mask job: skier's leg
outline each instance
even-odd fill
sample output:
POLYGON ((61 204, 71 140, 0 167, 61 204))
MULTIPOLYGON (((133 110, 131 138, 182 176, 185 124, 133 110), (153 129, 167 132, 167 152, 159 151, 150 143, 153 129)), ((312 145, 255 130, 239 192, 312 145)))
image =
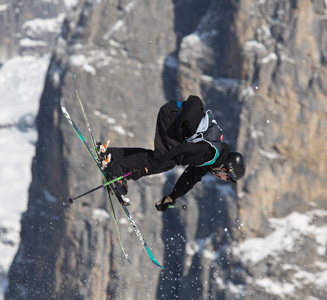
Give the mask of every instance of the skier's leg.
POLYGON ((98 142, 97 145, 98 154, 102 160, 107 158, 110 154, 111 156, 111 161, 117 160, 122 158, 128 156, 140 153, 144 153, 145 152, 149 154, 152 150, 145 149, 141 148, 124 148, 110 147, 110 140, 108 140, 105 144, 101 144, 101 142, 98 142))
POLYGON ((106 152, 106 156, 107 155, 111 154, 111 160, 113 161, 121 159, 125 157, 126 157, 137 154, 144 153, 148 155, 151 155, 153 151, 148 149, 140 148, 118 148, 112 147, 114 148, 108 148, 106 152))
MULTIPOLYGON (((139 173, 143 176, 139 176, 141 177, 146 175, 145 171, 145 167, 149 164, 149 160, 152 156, 153 152, 152 150, 147 150, 149 151, 142 151, 132 155, 126 156, 116 160, 110 162, 105 169, 105 171, 110 178, 117 177, 121 176, 129 172, 131 173, 137 170, 142 170, 144 171, 139 173)), ((132 178, 135 180, 133 177, 132 178)))
POLYGON ((157 118, 155 137, 154 141, 155 149, 154 157, 157 157, 168 152, 173 148, 180 144, 180 141, 177 140, 176 133, 174 125, 175 125, 175 120, 179 109, 177 105, 176 101, 170 101, 162 106, 159 111, 157 118))

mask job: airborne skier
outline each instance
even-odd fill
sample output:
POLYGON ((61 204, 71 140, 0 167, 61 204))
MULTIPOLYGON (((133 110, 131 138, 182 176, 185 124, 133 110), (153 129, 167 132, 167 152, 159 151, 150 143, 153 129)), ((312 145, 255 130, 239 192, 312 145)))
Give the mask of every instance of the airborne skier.
MULTIPOLYGON (((176 199, 186 194, 196 183, 201 181, 202 177, 209 172, 219 179, 225 181, 229 180, 234 185, 244 176, 246 167, 242 154, 235 152, 230 152, 229 145, 223 141, 223 135, 222 131, 213 118, 210 110, 204 112, 203 104, 200 98, 196 96, 189 96, 187 100, 182 102, 176 101, 170 101, 161 107, 158 113, 154 144, 154 150, 139 148, 109 148, 109 140, 105 145, 98 144, 98 152, 101 159, 104 172, 112 179, 128 172, 132 173, 130 179, 137 180, 144 176, 161 173, 170 170, 177 165, 188 166, 178 180, 170 194, 165 196, 155 204, 158 211, 166 211, 169 206, 174 204, 176 199)), ((117 187, 121 194, 127 194, 127 181, 121 181, 117 187)))

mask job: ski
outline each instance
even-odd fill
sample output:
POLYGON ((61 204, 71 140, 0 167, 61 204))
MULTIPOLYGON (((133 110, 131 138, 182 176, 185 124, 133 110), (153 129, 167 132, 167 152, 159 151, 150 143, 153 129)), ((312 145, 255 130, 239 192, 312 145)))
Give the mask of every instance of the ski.
MULTIPOLYGON (((90 146, 86 141, 84 137, 79 130, 75 123, 71 118, 69 114, 66 109, 64 99, 62 98, 60 102, 62 112, 73 128, 83 143, 88 152, 95 162, 102 173, 104 182, 105 184, 108 183, 104 174, 101 168, 101 164, 99 160, 93 153, 90 146)), ((125 251, 123 246, 116 216, 115 211, 113 206, 109 188, 106 185, 107 193, 109 198, 110 206, 111 207, 114 220, 122 252, 127 261, 132 264, 132 263, 128 257, 128 255, 125 251)))
MULTIPOLYGON (((142 244, 142 245, 149 257, 155 265, 159 266, 160 268, 165 269, 158 262, 154 257, 154 256, 147 245, 141 233, 129 212, 122 197, 113 184, 110 184, 109 187, 114 194, 125 214, 142 244)), ((91 129, 89 122, 87 117, 81 100, 78 93, 77 88, 76 79, 76 75, 75 73, 74 78, 75 92, 79 102, 85 121, 86 124, 89 131, 90 137, 95 148, 96 150, 96 145, 91 129)), ((102 169, 100 168, 101 172, 103 173, 102 169)))
MULTIPOLYGON (((112 191, 114 195, 124 212, 135 232, 141 242, 142 246, 153 263, 160 268, 164 269, 155 258, 144 239, 141 233, 131 215, 128 210, 122 197, 118 192, 113 184, 110 184, 108 190, 109 199, 111 200, 110 195, 109 189, 112 191)), ((65 116, 77 134, 87 150, 92 157, 94 161, 104 177, 105 183, 107 182, 105 174, 101 168, 99 160, 93 153, 89 145, 83 136, 78 129, 76 125, 68 113, 65 105, 64 98, 61 101, 61 108, 65 116)), ((89 131, 92 142, 96 150, 95 141, 92 134, 91 129, 84 110, 83 105, 78 95, 76 87, 76 81, 75 84, 75 89, 84 117, 86 123, 89 131)), ((121 242, 122 249, 125 257, 129 260, 123 249, 122 243, 121 242)), ((118 224, 117 229, 118 231, 118 224)))

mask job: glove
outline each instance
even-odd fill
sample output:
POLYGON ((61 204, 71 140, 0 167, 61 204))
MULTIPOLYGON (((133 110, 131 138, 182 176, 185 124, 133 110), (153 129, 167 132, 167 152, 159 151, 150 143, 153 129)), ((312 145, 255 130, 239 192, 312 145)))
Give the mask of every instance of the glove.
POLYGON ((146 169, 144 168, 140 168, 142 169, 138 169, 134 170, 130 176, 128 176, 128 179, 131 179, 135 181, 147 175, 146 169))
POLYGON ((158 211, 160 211, 165 212, 168 208, 171 205, 175 204, 175 200, 173 200, 170 196, 166 196, 164 197, 163 198, 163 199, 157 202, 156 202, 155 206, 158 211))

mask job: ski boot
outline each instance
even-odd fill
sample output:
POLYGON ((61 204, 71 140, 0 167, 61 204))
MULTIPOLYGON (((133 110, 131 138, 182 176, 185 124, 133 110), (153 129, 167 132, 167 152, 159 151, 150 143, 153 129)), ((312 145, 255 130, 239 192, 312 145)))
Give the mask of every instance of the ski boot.
POLYGON ((124 178, 115 182, 114 183, 115 188, 116 192, 121 196, 119 197, 118 198, 118 199, 123 205, 128 206, 130 205, 130 200, 126 196, 128 192, 128 187, 126 178, 124 178))
POLYGON ((105 144, 102 144, 101 141, 96 143, 97 153, 99 157, 99 158, 104 159, 107 157, 107 153, 106 153, 109 147, 110 141, 109 139, 105 144))
POLYGON ((102 145, 101 141, 96 143, 97 153, 100 161, 101 169, 104 171, 108 164, 111 160, 111 154, 107 155, 107 151, 110 143, 110 140, 109 140, 103 145, 102 145))
POLYGON ((111 160, 111 154, 109 154, 105 159, 101 160, 101 168, 104 172, 105 170, 106 169, 108 165, 111 160))
MULTIPOLYGON (((121 197, 118 197, 118 200, 123 204, 126 206, 129 205, 129 200, 126 196, 128 192, 127 178, 123 178, 119 180, 118 180, 111 184, 114 186, 114 189, 110 191, 113 192, 117 192, 117 194, 121 197)), ((106 177, 108 181, 109 181, 114 179, 118 177, 114 175, 107 169, 104 172, 106 173, 106 177)))
POLYGON ((127 179, 125 178, 122 179, 115 182, 114 183, 115 187, 119 193, 119 194, 123 196, 127 195, 128 191, 127 179))

